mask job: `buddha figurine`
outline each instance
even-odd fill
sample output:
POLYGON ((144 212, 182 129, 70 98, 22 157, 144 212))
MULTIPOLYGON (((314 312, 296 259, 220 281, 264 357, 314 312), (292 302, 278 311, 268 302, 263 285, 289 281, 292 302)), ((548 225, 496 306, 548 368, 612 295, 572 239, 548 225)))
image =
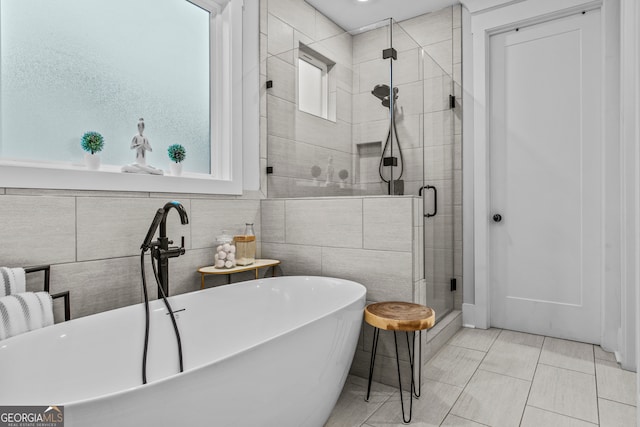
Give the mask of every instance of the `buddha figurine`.
POLYGON ((152 148, 147 137, 143 135, 145 126, 143 118, 140 118, 137 126, 138 128, 138 134, 133 137, 130 148, 136 150, 136 162, 132 164, 123 166, 121 170, 122 172, 148 174, 163 175, 163 170, 155 168, 146 164, 146 151, 152 151, 152 148))

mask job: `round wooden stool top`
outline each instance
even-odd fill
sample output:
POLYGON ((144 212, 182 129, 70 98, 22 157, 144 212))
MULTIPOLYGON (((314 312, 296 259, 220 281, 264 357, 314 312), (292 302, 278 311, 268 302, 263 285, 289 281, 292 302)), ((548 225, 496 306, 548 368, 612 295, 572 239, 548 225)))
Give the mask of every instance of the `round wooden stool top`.
POLYGON ((416 331, 431 328, 435 322, 435 314, 432 309, 422 305, 413 303, 391 301, 393 302, 383 302, 370 304, 365 307, 365 321, 374 327, 386 330, 407 331, 416 331))

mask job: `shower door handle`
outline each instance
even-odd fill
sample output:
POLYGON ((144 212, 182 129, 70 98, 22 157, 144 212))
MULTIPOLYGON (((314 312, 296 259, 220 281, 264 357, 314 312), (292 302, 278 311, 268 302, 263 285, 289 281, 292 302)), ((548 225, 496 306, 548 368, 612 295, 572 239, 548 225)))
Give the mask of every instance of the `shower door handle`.
POLYGON ((432 213, 425 213, 424 216, 428 218, 431 217, 435 216, 437 213, 437 190, 435 186, 428 185, 421 187, 419 190, 419 196, 422 196, 423 189, 432 190, 433 190, 434 194, 434 209, 432 213))

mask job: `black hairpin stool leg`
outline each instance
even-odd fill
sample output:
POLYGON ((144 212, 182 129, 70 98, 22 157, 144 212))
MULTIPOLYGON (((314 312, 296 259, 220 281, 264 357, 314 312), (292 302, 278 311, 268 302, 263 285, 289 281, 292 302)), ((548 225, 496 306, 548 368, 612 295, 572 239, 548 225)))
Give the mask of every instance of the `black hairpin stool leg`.
POLYGON ((378 340, 380 329, 374 327, 374 334, 372 348, 372 352, 371 356, 369 373, 367 393, 365 401, 369 402, 372 381, 372 377, 374 368, 375 360, 377 349, 378 340))
MULTIPOLYGON (((399 388, 400 399, 401 403, 402 415, 403 423, 407 424, 411 422, 412 416, 412 406, 415 386, 414 385, 414 374, 413 370, 414 362, 413 356, 415 355, 415 347, 413 352, 409 349, 411 372, 411 385, 410 394, 409 415, 408 420, 405 416, 405 410, 403 394, 402 385, 400 365, 400 361, 398 352, 397 335, 397 331, 394 330, 394 337, 396 356, 397 367, 399 388)), ((407 342, 409 342, 408 337, 408 332, 407 335, 407 342)), ((415 346, 415 338, 414 340, 414 348, 415 346)))
POLYGON ((406 332, 407 346, 409 354, 410 366, 412 374, 411 379, 411 390, 416 398, 419 398, 421 394, 421 369, 422 365, 421 361, 422 339, 421 331, 414 331, 413 334, 413 339, 412 346, 410 346, 409 339, 409 332, 406 332), (418 365, 418 386, 416 391, 414 370, 415 362, 415 338, 416 332, 418 335, 418 352, 419 356, 418 365))

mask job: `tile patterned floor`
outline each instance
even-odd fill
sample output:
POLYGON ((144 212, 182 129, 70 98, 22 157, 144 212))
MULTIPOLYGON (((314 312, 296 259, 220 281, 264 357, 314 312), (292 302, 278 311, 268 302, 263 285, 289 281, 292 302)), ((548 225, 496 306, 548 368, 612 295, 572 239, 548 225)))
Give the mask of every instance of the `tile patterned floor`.
MULTIPOLYGON (((499 329, 480 330, 462 328, 423 368, 422 397, 414 403, 412 425, 422 427, 432 426, 465 427, 499 426, 546 427, 631 427, 636 425, 636 374, 623 370, 618 366, 613 355, 602 350, 599 346, 499 329)), ((385 427, 402 426, 398 389, 374 382, 370 401, 365 403, 366 379, 350 376, 335 408, 325 427, 385 427)))

